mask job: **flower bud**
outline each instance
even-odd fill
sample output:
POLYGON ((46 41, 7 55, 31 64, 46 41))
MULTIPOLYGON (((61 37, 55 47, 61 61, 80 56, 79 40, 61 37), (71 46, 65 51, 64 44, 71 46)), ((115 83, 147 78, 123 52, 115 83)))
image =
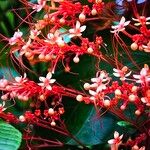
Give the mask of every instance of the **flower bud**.
POLYGON ((84 85, 84 89, 87 90, 91 89, 90 88, 90 84, 89 83, 85 83, 84 85))
POLYGON ((93 50, 90 46, 87 50, 88 53, 92 53, 93 51, 93 50))
POLYGON ((20 117, 19 115, 19 121, 21 122, 25 122, 26 119, 25 118, 22 114, 20 117))
POLYGON ((55 126, 56 125, 55 121, 52 121, 51 124, 51 126, 55 126))
POLYGON ((79 16, 79 20, 82 22, 84 22, 86 18, 86 17, 82 12, 79 16))
POLYGON ((97 10, 96 9, 92 9, 91 14, 94 15, 92 16, 97 15, 97 10))
POLYGON ((75 56, 73 59, 74 63, 78 63, 80 60, 78 56, 75 56))
POLYGON ((131 44, 131 49, 135 51, 136 49, 137 51, 138 47, 137 42, 136 44, 135 42, 131 44))
POLYGON ((80 102, 83 101, 83 96, 81 95, 77 95, 76 98, 76 100, 80 102))
POLYGON ((48 113, 50 115, 54 115, 54 109, 53 108, 49 108, 48 113))
POLYGON ((110 105, 110 100, 104 100, 104 105, 105 107, 109 107, 110 105))

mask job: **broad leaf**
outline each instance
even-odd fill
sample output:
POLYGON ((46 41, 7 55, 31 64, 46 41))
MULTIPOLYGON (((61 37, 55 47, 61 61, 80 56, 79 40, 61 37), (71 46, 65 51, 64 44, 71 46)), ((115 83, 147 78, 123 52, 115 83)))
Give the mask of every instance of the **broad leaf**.
POLYGON ((0 122, 0 150, 16 150, 20 147, 22 136, 20 132, 15 128, 11 125, 3 122, 0 122))

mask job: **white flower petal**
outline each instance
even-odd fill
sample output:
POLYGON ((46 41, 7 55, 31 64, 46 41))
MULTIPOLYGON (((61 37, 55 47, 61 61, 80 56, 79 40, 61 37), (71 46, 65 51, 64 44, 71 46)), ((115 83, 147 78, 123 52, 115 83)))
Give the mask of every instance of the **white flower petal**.
POLYGON ((52 88, 49 84, 47 87, 46 85, 46 89, 51 90, 52 90, 52 88))
POLYGON ((51 71, 50 73, 49 71, 48 74, 46 76, 47 79, 51 79, 52 75, 51 71))
POLYGON ((131 21, 126 21, 124 24, 124 26, 127 26, 130 22, 131 21))
POLYGON ((132 76, 136 79, 140 79, 141 76, 139 75, 134 75, 132 76))
POLYGON ((94 96, 97 94, 95 91, 89 90, 89 93, 94 96))
POLYGON ((119 137, 119 134, 116 130, 114 133, 114 137, 115 139, 119 137))
POLYGON ((44 83, 38 83, 38 85, 44 87, 44 83))
POLYGON ((122 17, 119 24, 124 24, 125 22, 125 17, 123 15, 122 17))
POLYGON ((69 33, 75 33, 75 29, 69 29, 69 33))
POLYGON ((80 22, 78 20, 76 23, 76 29, 79 29, 80 27, 80 22))
POLYGON ((81 26, 80 28, 80 32, 83 32, 86 28, 85 24, 84 26, 81 26))
POLYGON ((120 74, 118 73, 114 73, 112 74, 116 77, 120 77, 120 74))
POLYGON ((98 82, 98 79, 96 78, 91 78, 91 81, 94 82, 98 82))
POLYGON ((115 140, 113 139, 109 140, 108 142, 110 145, 115 144, 115 140))
POLYGON ((39 77, 39 80, 42 82, 44 82, 46 78, 44 77, 39 77))
POLYGON ((57 80, 55 79, 51 79, 49 83, 51 83, 51 84, 55 82, 57 80))

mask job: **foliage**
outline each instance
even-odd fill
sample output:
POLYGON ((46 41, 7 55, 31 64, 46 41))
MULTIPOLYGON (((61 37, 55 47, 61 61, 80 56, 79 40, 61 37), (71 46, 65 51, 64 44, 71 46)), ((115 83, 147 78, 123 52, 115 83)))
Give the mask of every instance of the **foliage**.
POLYGON ((148 0, 140 4, 136 0, 128 1, 124 0, 121 5, 117 2, 110 0, 105 1, 99 0, 78 1, 62 0, 36 0, 29 1, 25 0, 15 1, 8 1, 0 1, 0 10, 2 13, 0 20, 1 36, 0 67, 0 89, 1 93, 0 116, 2 120, 0 124, 0 148, 9 150, 22 149, 105 149, 117 150, 119 149, 146 150, 150 149, 149 138, 150 127, 149 129, 150 83, 149 55, 150 49, 149 8, 150 4, 148 0), (8 129, 12 133, 7 133, 8 129), (20 145, 22 137, 22 145, 20 145))

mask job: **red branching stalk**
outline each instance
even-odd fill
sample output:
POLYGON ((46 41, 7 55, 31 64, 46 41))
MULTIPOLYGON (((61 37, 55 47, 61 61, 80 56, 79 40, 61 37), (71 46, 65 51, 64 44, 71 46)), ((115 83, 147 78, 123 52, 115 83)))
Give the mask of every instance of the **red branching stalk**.
MULTIPOLYGON (((3 77, 0 81, 0 89, 2 92, 0 108, 0 118, 12 123, 20 123, 29 124, 50 130, 73 139, 77 143, 84 148, 87 147, 78 140, 68 131, 66 126, 61 117, 65 112, 62 97, 69 97, 75 99, 79 102, 93 105, 97 108, 102 108, 112 113, 119 118, 127 122, 137 130, 138 134, 136 138, 122 142, 123 135, 119 136, 119 133, 115 131, 114 138, 108 141, 112 150, 118 150, 120 145, 126 146, 130 146, 132 150, 138 149, 141 143, 145 144, 145 147, 141 147, 140 150, 149 149, 149 144, 145 143, 148 141, 150 132, 149 123, 149 113, 145 111, 149 109, 150 103, 150 70, 147 64, 141 69, 132 57, 130 48, 124 40, 124 36, 132 42, 131 47, 132 50, 138 50, 146 52, 150 52, 150 34, 149 23, 150 17, 143 14, 145 10, 146 6, 144 7, 144 11, 140 14, 135 0, 127 4, 134 10, 130 20, 126 21, 126 16, 121 16, 113 11, 118 6, 113 2, 104 3, 100 0, 88 0, 89 5, 83 5, 80 1, 58 0, 38 0, 37 3, 32 3, 26 0, 20 0, 25 7, 24 8, 27 17, 23 18, 16 12, 20 9, 13 9, 13 11, 21 21, 18 28, 24 23, 28 24, 29 33, 25 34, 18 29, 11 38, 1 35, 2 40, 9 43, 2 49, 1 53, 8 47, 10 48, 9 55, 13 63, 21 68, 25 72, 38 74, 27 67, 24 62, 25 58, 31 66, 43 62, 48 64, 47 73, 46 77, 39 76, 39 82, 30 80, 24 72, 24 76, 18 76, 8 80, 3 77), (82 59, 81 55, 88 55, 97 59, 97 62, 103 61, 113 66, 113 76, 119 78, 118 80, 110 77, 109 73, 104 70, 99 69, 99 64, 95 64, 97 70, 96 77, 91 78, 91 83, 85 83, 83 92, 75 89, 66 87, 60 84, 56 80, 52 78, 53 74, 57 73, 58 64, 63 62, 65 72, 70 72, 70 62, 79 63, 82 59), (28 101, 30 105, 29 109, 25 111, 22 115, 16 116, 10 113, 5 113, 6 108, 9 112, 9 107, 15 107, 16 101, 28 101), (112 45, 113 54, 108 55, 105 51, 109 51, 103 37, 99 35, 99 31, 111 28, 112 40, 109 44, 112 45), (120 61, 120 55, 125 52, 126 55, 141 72, 134 73, 120 61), (135 119, 132 119, 124 113, 131 103, 135 106, 135 119), (88 39, 87 31, 91 26, 94 30, 93 35, 93 39, 88 39), (34 14, 43 12, 43 16, 39 19, 38 17, 34 18, 34 14), (143 116, 148 120, 145 121, 141 120, 143 116), (13 101, 13 105, 10 105, 9 101, 13 101), (118 49, 120 48, 124 51, 122 52, 118 49), (64 39, 67 35, 68 40, 64 39)), ((30 135, 27 132, 24 136, 24 140, 32 140, 40 142, 40 145, 33 145, 32 147, 40 148, 41 147, 55 147, 65 145, 61 142, 56 140, 50 140, 30 135)), ((121 9, 126 5, 122 5, 121 9)))

